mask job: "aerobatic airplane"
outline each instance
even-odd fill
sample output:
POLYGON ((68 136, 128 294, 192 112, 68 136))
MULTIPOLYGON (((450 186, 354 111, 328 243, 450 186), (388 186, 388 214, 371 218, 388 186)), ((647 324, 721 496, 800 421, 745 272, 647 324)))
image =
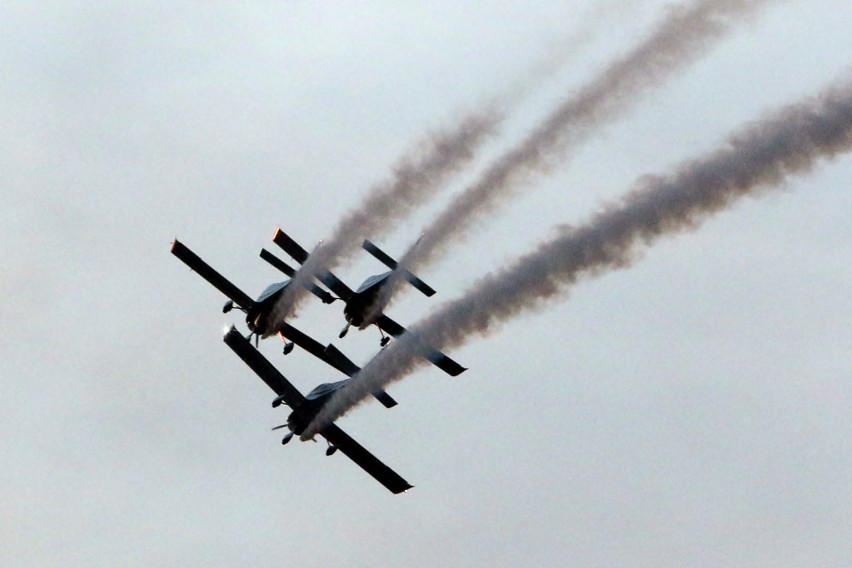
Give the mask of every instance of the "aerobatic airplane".
MULTIPOLYGON (((196 272, 221 292, 229 299, 223 307, 223 312, 227 313, 235 307, 246 314, 246 323, 251 334, 262 339, 280 331, 275 329, 274 307, 284 290, 292 281, 287 280, 269 285, 256 300, 252 300, 249 296, 211 267, 181 242, 176 239, 171 244, 171 252, 191 269, 196 272)), ((308 284, 309 290, 326 303, 331 303, 335 299, 332 295, 315 284, 308 284)), ((295 270, 273 256, 278 263, 265 259, 286 273, 295 274, 295 270)), ((294 344, 285 340, 284 353, 290 353, 294 344)))
MULTIPOLYGON (((406 332, 405 328, 390 318, 375 306, 383 291, 383 287, 390 284, 390 276, 396 271, 400 271, 403 278, 427 296, 433 295, 435 291, 412 273, 398 266, 396 261, 369 241, 365 240, 362 247, 392 270, 367 278, 355 292, 327 269, 316 274, 317 278, 341 299, 345 302, 344 313, 347 323, 338 336, 343 338, 351 325, 362 329, 374 324, 379 330, 382 337, 380 344, 385 347, 389 339, 384 332, 398 338, 406 332)), ((449 357, 433 348, 420 342, 419 347, 422 355, 453 377, 467 370, 449 357)), ((309 253, 279 228, 273 237, 273 241, 302 266, 308 259, 309 253)))
MULTIPOLYGON (((301 436, 311 422, 328 402, 333 393, 345 386, 351 379, 319 385, 307 394, 303 395, 259 352, 233 326, 224 337, 225 342, 277 395, 272 404, 273 408, 285 404, 292 410, 285 424, 273 429, 286 428, 290 431, 282 440, 282 444, 287 444, 294 435, 301 436)), ((393 493, 397 494, 412 488, 410 484, 348 435, 333 423, 323 427, 317 432, 328 441, 327 456, 335 453, 338 449, 393 493)))

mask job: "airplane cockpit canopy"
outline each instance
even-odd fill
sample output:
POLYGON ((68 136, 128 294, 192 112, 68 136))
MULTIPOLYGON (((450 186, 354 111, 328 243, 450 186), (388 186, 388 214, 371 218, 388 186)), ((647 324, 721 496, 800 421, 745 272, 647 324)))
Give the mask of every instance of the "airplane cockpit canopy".
POLYGON ((285 280, 285 281, 274 283, 266 287, 263 291, 259 296, 256 301, 258 303, 262 302, 268 298, 284 289, 290 282, 290 280, 285 280))
POLYGON ((314 400, 326 396, 343 387, 351 379, 345 379, 337 382, 320 384, 308 393, 305 398, 309 400, 314 400))
POLYGON ((392 271, 388 271, 383 273, 371 276, 364 281, 356 291, 357 294, 364 291, 385 279, 392 273, 392 271))

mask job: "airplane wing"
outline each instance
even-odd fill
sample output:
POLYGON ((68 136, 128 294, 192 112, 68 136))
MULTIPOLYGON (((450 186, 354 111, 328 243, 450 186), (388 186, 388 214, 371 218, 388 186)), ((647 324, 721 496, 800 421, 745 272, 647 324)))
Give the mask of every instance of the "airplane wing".
POLYGON ((404 492, 413 487, 398 474, 382 462, 342 430, 336 424, 331 424, 318 432, 359 466, 372 476, 394 494, 404 492))
POLYGON ((235 327, 231 328, 225 335, 224 341, 275 393, 279 395, 290 408, 294 409, 305 403, 306 399, 290 382, 237 331, 235 327))
MULTIPOLYGON (((278 228, 272 240, 295 260, 301 264, 305 263, 309 257, 309 253, 279 228, 278 228)), ((333 274, 326 270, 316 274, 317 278, 339 297, 347 302, 352 296, 354 292, 333 274)))
POLYGON ((273 241, 295 260, 301 264, 303 264, 308 260, 309 253, 279 228, 278 228, 273 238, 273 241))
POLYGON ((196 272, 216 288, 237 305, 247 310, 254 306, 254 301, 245 293, 211 267, 187 247, 175 239, 172 243, 170 251, 191 269, 196 272))
MULTIPOLYGON (((281 397, 288 406, 295 408, 305 403, 306 399, 290 382, 232 326, 224 338, 225 342, 269 387, 281 397)), ((412 488, 405 480, 333 423, 319 431, 322 436, 393 493, 397 494, 412 488)))
MULTIPOLYGON (((326 347, 304 333, 285 322, 278 326, 277 330, 300 347, 326 363, 350 377, 359 372, 360 368, 332 345, 326 347)), ((383 390, 379 390, 372 394, 377 400, 387 408, 391 408, 399 403, 383 390)))
MULTIPOLYGON (((261 249, 260 257, 292 279, 296 275, 296 270, 265 249, 261 249)), ((331 303, 334 299, 331 294, 312 282, 306 283, 305 287, 321 300, 325 303, 331 303)))
MULTIPOLYGON (((457 376, 467 369, 446 355, 425 343, 418 340, 418 348, 422 356, 444 371, 451 376, 457 376)), ((386 315, 382 314, 376 320, 376 324, 384 331, 397 338, 406 333, 406 329, 386 315)))

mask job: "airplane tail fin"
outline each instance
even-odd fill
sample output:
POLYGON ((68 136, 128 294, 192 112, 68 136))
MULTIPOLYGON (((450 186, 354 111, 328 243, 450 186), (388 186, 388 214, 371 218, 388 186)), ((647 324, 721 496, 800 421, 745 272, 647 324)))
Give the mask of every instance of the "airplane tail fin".
MULTIPOLYGON (((362 247, 373 256, 392 270, 398 270, 398 263, 391 257, 370 241, 365 239, 362 244, 362 247)), ((429 298, 437 292, 411 272, 405 269, 401 269, 401 273, 408 282, 429 298)))

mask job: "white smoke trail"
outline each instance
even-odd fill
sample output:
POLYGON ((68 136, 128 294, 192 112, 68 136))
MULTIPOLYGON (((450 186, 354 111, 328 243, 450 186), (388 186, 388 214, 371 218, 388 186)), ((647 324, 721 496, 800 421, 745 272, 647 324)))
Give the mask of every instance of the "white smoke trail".
MULTIPOLYGON (((582 277, 629 266, 638 250, 669 234, 694 229, 706 218, 730 206, 740 198, 759 195, 761 190, 780 186, 789 175, 805 173, 816 166, 818 162, 852 150, 852 82, 845 79, 817 96, 785 108, 749 125, 731 136, 721 148, 704 157, 683 164, 672 175, 640 177, 633 189, 617 203, 596 214, 591 221, 580 227, 561 227, 558 236, 506 268, 482 278, 465 296, 447 304, 413 328, 418 335, 437 348, 457 347, 475 336, 487 334, 503 323, 523 313, 541 308, 548 302, 564 297, 568 287, 582 277)), ((306 436, 342 415, 370 393, 402 378, 421 362, 413 353, 408 341, 399 341, 383 351, 345 388, 336 394, 310 426, 306 436)))

